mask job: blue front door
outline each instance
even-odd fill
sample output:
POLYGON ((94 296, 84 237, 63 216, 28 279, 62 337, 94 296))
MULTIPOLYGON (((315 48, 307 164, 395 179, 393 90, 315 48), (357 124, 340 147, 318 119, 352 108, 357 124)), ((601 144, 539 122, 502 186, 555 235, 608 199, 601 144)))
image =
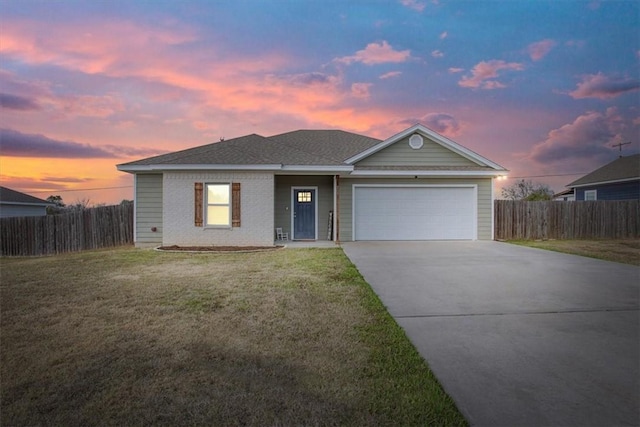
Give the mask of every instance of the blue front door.
POLYGON ((294 211, 293 226, 294 230, 293 239, 316 239, 316 232, 315 228, 316 220, 315 216, 316 210, 315 208, 316 204, 316 193, 315 189, 294 189, 294 211))

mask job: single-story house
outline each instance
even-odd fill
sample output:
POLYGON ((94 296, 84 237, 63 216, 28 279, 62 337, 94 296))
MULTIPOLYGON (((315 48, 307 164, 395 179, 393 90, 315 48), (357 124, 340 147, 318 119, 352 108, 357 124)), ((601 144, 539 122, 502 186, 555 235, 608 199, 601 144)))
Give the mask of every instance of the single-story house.
POLYGON ((254 134, 118 165, 118 170, 134 174, 135 240, 137 246, 166 245, 192 246, 229 245, 274 245, 275 230, 279 228, 292 240, 488 240, 493 239, 493 179, 507 174, 507 170, 494 162, 421 125, 417 124, 385 140, 381 140, 339 130, 299 130, 269 137, 254 134))
POLYGON ((582 201, 587 200, 636 200, 640 199, 640 154, 626 156, 622 156, 615 160, 599 168, 566 186, 575 191, 575 200, 582 201))
POLYGON ((49 206, 55 206, 55 204, 49 202, 15 190, 0 186, 0 218, 11 217, 38 216, 46 216, 46 208, 49 206))
POLYGON ((568 189, 561 192, 557 193, 553 195, 553 200, 556 201, 575 201, 575 193, 573 189, 568 189))

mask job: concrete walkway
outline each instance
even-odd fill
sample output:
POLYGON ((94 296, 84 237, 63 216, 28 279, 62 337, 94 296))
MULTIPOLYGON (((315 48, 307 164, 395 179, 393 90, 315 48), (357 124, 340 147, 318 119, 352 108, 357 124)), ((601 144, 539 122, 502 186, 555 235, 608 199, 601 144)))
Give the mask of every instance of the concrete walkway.
POLYGON ((359 242, 342 244, 344 251, 377 293, 428 363, 443 386, 472 425, 493 426, 584 426, 640 425, 640 268, 632 266, 495 242, 477 241, 473 242, 359 242))

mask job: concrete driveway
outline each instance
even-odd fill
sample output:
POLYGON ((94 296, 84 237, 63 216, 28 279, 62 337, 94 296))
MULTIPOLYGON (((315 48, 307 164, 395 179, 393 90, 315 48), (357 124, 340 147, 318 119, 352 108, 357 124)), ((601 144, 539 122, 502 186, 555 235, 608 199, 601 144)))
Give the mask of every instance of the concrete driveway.
POLYGON ((428 363, 443 386, 472 425, 495 426, 583 426, 640 425, 640 268, 632 266, 489 241, 470 242, 356 242, 343 244, 344 251, 377 293, 428 363))

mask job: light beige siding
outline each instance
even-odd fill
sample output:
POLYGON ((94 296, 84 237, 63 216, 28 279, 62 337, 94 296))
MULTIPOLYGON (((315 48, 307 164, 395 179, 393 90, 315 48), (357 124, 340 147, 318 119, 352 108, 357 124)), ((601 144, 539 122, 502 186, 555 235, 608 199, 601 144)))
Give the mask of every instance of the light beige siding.
POLYGON ((422 166, 426 167, 433 166, 478 166, 477 164, 465 158, 435 142, 431 141, 427 137, 423 137, 424 141, 423 147, 419 149, 414 149, 409 146, 409 136, 356 163, 357 166, 422 166))
POLYGON ((477 238, 480 240, 489 240, 493 239, 492 230, 492 178, 466 179, 356 179, 344 178, 340 180, 340 206, 339 210, 340 218, 340 235, 339 237, 341 241, 353 241, 353 235, 352 211, 353 187, 354 184, 372 184, 401 185, 405 184, 418 185, 453 185, 468 184, 477 185, 477 196, 478 200, 477 211, 477 238))
POLYGON ((162 192, 162 174, 136 174, 135 178, 136 184, 135 204, 136 232, 135 240, 136 246, 145 246, 158 245, 162 243, 163 227, 162 202, 163 201, 162 192), (154 226, 158 230, 154 232, 151 230, 154 226))
POLYGON ((317 187, 318 213, 317 224, 318 230, 318 240, 328 240, 328 229, 329 211, 333 210, 333 176, 277 175, 275 179, 275 227, 282 227, 284 232, 288 232, 290 237, 292 236, 291 230, 292 194, 292 187, 317 187))

